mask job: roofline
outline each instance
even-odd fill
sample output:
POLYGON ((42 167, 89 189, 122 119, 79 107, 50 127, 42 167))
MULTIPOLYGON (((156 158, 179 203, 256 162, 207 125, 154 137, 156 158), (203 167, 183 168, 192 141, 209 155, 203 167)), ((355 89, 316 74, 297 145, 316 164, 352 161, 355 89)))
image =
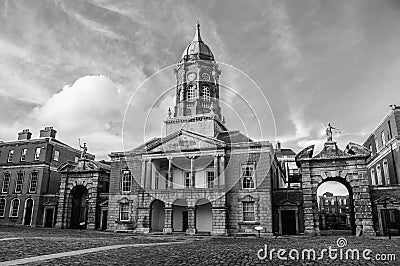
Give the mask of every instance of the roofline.
POLYGON ((370 137, 374 135, 374 131, 375 133, 377 129, 385 122, 387 118, 391 116, 396 110, 399 110, 400 112, 400 106, 396 106, 395 108, 388 111, 384 117, 379 123, 372 131, 372 134, 371 132, 363 143, 363 145, 365 144, 370 137))

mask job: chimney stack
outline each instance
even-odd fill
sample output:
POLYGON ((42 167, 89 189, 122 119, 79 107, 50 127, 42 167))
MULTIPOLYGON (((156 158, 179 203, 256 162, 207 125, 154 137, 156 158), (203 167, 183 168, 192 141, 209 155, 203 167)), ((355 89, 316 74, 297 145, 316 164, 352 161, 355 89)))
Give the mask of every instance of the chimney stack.
POLYGON ((42 130, 40 130, 40 136, 38 137, 43 138, 55 138, 56 136, 57 131, 52 128, 54 127, 46 127, 42 130))
POLYGON ((32 135, 32 133, 28 130, 30 129, 23 129, 21 133, 20 131, 18 134, 18 140, 30 140, 32 135))
POLYGON ((279 152, 281 152, 281 143, 278 141, 276 145, 276 150, 279 152))

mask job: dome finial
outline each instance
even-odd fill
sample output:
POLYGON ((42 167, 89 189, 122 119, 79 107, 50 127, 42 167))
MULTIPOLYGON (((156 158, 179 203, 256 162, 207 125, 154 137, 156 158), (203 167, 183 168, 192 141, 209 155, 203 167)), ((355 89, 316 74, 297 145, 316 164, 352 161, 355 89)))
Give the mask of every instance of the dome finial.
POLYGON ((194 38, 194 40, 192 41, 202 42, 202 40, 200 34, 200 25, 198 20, 197 19, 196 28, 196 32, 194 38))

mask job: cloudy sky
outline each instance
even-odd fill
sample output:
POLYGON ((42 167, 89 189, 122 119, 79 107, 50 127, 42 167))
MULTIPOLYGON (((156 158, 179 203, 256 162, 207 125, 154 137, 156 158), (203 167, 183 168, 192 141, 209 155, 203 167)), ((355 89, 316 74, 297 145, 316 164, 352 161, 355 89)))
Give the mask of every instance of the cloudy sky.
MULTIPOLYGON (((154 73, 177 62, 184 49, 193 37, 196 20, 200 21, 203 40, 209 45, 217 61, 232 66, 245 73, 255 81, 268 101, 276 122, 276 137, 273 123, 267 119, 261 125, 265 138, 282 141, 284 146, 298 151, 311 143, 319 145, 324 142, 324 125, 330 122, 339 127, 341 132, 334 136, 342 147, 350 141, 362 143, 389 110, 389 104, 400 104, 400 0, 287 1, 169 1, 93 0, 89 1, 35 0, 0 0, 0 140, 14 140, 21 129, 30 128, 35 138, 43 126, 55 126, 60 140, 77 147, 78 137, 88 143, 89 151, 96 154, 98 159, 107 159, 107 153, 133 147, 143 142, 144 127, 149 135, 160 136, 162 120, 167 114, 167 108, 173 106, 173 91, 152 108, 153 118, 144 126, 145 116, 160 94, 170 89, 170 81, 162 81, 175 78, 171 67, 166 69, 168 74, 135 94, 142 83, 154 73), (129 102, 133 108, 124 121, 125 110, 129 102)), ((254 88, 236 82, 237 90, 250 104, 263 102, 254 88)), ((227 127, 244 129, 231 117, 227 121, 227 127)), ((257 138, 257 133, 251 129, 247 134, 257 138)), ((229 118, 229 105, 222 109, 229 118)), ((264 117, 263 109, 258 109, 258 116, 264 117)), ((271 116, 266 110, 265 117, 271 116)))

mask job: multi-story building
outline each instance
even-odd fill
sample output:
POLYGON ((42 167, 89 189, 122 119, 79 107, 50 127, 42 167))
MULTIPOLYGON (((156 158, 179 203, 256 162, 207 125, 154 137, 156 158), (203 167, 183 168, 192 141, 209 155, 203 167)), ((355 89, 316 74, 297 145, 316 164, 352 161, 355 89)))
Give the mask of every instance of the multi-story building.
POLYGON ((370 184, 370 190, 374 211, 374 222, 377 233, 381 235, 388 234, 389 230, 394 234, 400 234, 400 106, 391 105, 388 113, 369 136, 363 145, 371 151, 371 156, 368 160, 368 172, 370 184))
POLYGON ((273 222, 274 234, 279 235, 301 234, 304 230, 303 215, 303 197, 301 187, 301 176, 295 161, 296 154, 293 150, 281 147, 281 143, 279 141, 276 146, 275 153, 277 160, 279 161, 282 168, 282 175, 276 175, 273 181, 273 213, 274 217, 273 222))
POLYGON ((197 25, 194 40, 187 46, 175 70, 177 83, 176 87, 175 108, 164 122, 166 127, 166 136, 153 139, 134 149, 124 152, 114 152, 110 154, 111 162, 110 192, 108 208, 108 230, 134 230, 138 232, 184 232, 188 234, 205 233, 216 235, 255 233, 255 226, 263 227, 261 234, 272 234, 272 202, 271 181, 274 175, 280 175, 279 163, 274 155, 274 148, 269 141, 254 141, 237 131, 228 130, 225 125, 220 106, 219 68, 210 49, 201 39, 199 25, 197 25))
POLYGON ((18 134, 18 140, 14 141, 0 142, 0 224, 53 227, 55 222, 56 210, 61 175, 57 171, 57 167, 69 160, 73 161, 78 159, 80 155, 80 151, 71 147, 56 139, 56 131, 51 127, 47 127, 40 131, 39 139, 31 139, 32 134, 27 128, 18 134))
POLYGON ((329 192, 325 192, 322 196, 319 196, 318 207, 319 205, 320 227, 322 229, 351 229, 350 220, 350 203, 349 196, 343 195, 335 195, 329 192))

